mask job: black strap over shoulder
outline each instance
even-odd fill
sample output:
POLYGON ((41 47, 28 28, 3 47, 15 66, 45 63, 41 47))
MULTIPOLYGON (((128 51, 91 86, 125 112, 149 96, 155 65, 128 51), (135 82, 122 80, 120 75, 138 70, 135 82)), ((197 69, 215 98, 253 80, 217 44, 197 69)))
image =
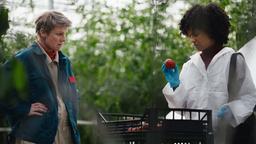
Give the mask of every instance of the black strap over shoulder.
MULTIPOLYGON (((229 144, 254 144, 256 143, 256 139, 255 135, 256 131, 256 118, 254 114, 254 113, 248 117, 245 122, 241 124, 235 128, 229 127, 228 131, 230 134, 231 138, 229 142, 226 143, 229 144)), ((243 57, 244 56, 240 53, 239 52, 232 54, 230 62, 229 75, 228 83, 229 101, 231 101, 235 99, 238 91, 241 86, 241 81, 239 85, 239 83, 237 80, 238 73, 237 72, 237 56, 240 55, 243 57)), ((256 105, 254 108, 254 112, 256 109, 256 105)))
POLYGON ((239 83, 236 82, 237 75, 236 68, 237 70, 236 66, 237 68, 237 56, 239 55, 243 57, 242 53, 238 52, 235 53, 233 53, 231 57, 230 64, 229 73, 228 84, 229 100, 229 101, 233 101, 231 100, 235 99, 235 94, 236 96, 238 89, 236 89, 242 87, 240 86, 233 86, 239 83))

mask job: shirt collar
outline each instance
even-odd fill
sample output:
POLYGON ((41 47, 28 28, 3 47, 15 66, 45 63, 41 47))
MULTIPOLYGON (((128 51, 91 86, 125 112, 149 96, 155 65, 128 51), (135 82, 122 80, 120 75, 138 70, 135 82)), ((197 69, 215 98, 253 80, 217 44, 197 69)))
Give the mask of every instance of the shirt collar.
MULTIPOLYGON (((212 60, 213 62, 217 60, 218 58, 227 53, 233 52, 232 53, 235 51, 231 48, 227 47, 226 47, 221 50, 214 56, 212 60)), ((198 61, 200 61, 202 59, 200 55, 201 54, 201 50, 200 52, 198 52, 191 56, 190 58, 193 63, 198 63, 198 61)))
POLYGON ((58 52, 57 52, 54 60, 52 60, 46 52, 41 46, 40 43, 36 42, 41 50, 44 55, 45 53, 46 57, 46 61, 48 64, 53 62, 57 62, 58 64, 59 60, 59 56, 58 52))
MULTIPOLYGON (((202 52, 198 52, 196 53, 190 57, 190 61, 197 67, 198 67, 199 70, 203 72, 201 73, 204 73, 206 71, 204 62, 203 61, 200 55, 201 53, 202 52)), ((216 62, 219 58, 228 53, 232 53, 235 51, 232 48, 226 47, 221 50, 214 56, 209 65, 211 64, 211 65, 216 62)))

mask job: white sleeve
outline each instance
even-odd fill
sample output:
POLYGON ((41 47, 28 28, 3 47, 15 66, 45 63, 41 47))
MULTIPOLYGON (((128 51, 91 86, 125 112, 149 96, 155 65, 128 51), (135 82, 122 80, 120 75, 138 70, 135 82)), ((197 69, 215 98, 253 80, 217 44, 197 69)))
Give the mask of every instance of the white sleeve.
POLYGON ((229 121, 232 126, 236 126, 240 124, 246 120, 246 118, 250 116, 256 103, 256 89, 254 84, 249 70, 243 57, 239 55, 237 57, 237 61, 236 70, 237 76, 236 81, 237 89, 235 93, 236 96, 234 100, 228 103, 228 105, 231 110, 234 117, 233 116, 234 119, 229 121))
POLYGON ((185 89, 184 81, 183 81, 185 78, 186 64, 184 64, 181 71, 180 76, 180 84, 175 90, 175 91, 170 87, 169 83, 166 84, 162 91, 168 104, 168 107, 171 108, 185 108, 186 106, 186 101, 187 93, 185 89))

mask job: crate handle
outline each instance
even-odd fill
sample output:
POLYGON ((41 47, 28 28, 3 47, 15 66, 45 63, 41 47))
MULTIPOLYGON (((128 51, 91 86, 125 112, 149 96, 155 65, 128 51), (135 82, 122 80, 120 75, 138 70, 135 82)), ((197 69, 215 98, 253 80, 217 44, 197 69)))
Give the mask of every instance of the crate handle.
POLYGON ((102 117, 100 118, 104 120, 104 122, 108 122, 107 121, 101 112, 99 112, 99 116, 102 117))

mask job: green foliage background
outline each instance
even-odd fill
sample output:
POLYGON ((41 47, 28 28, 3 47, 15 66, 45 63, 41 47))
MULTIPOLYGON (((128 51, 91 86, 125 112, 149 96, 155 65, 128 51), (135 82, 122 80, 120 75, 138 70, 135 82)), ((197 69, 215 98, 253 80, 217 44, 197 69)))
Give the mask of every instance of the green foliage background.
MULTIPOLYGON (((161 71, 161 65, 166 58, 171 58, 175 60, 180 68, 194 51, 192 46, 187 39, 181 36, 178 28, 164 24, 166 21, 172 19, 173 16, 168 14, 166 9, 173 4, 176 0, 171 0, 156 7, 152 5, 150 0, 145 0, 137 1, 133 0, 131 4, 122 9, 109 6, 104 2, 95 2, 92 9, 88 8, 83 5, 77 7, 76 12, 83 17, 80 26, 71 29, 69 36, 76 34, 82 34, 81 38, 74 40, 68 40, 63 50, 70 56, 76 76, 80 93, 80 110, 79 119, 88 120, 95 120, 97 111, 110 112, 133 113, 143 113, 145 108, 153 106, 167 108, 167 105, 161 91, 166 82, 161 71), (144 4, 144 8, 138 9, 138 6, 144 4)), ((239 1, 231 0, 191 0, 186 2, 190 6, 197 3, 204 4, 211 2, 215 2, 221 5, 227 12, 231 18, 232 27, 228 46, 238 49, 256 34, 255 21, 255 1, 251 0, 243 0, 239 1)), ((9 31, 6 35, 1 37, 0 46, 0 62, 2 63, 18 50, 27 46, 33 41, 34 36, 22 33, 9 31)), ((99 143, 93 134, 97 133, 93 126, 79 126, 81 133, 82 143, 99 143)), ((184 13, 186 9, 180 12, 184 13)))

